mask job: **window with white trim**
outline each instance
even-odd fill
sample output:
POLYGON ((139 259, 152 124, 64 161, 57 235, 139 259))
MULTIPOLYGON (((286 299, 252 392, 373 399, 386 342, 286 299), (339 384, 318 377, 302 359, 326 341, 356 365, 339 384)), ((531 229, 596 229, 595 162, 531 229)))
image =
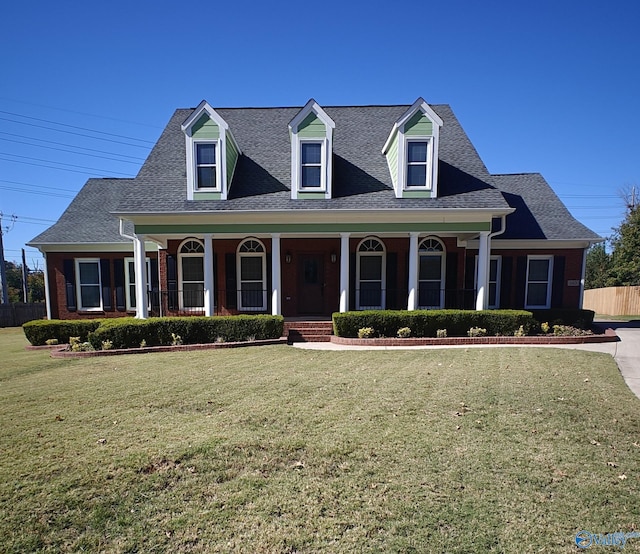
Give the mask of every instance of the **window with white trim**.
POLYGON ((100 259, 88 259, 79 258, 75 259, 77 280, 76 283, 76 288, 79 310, 96 311, 100 311, 103 309, 102 300, 102 292, 100 263, 100 259))
POLYGON ((426 238, 420 242, 418 250, 419 261, 418 290, 419 288, 418 301, 418 307, 421 309, 438 309, 444 307, 444 268, 445 270, 444 257, 445 250, 443 245, 437 238, 426 238))
POLYGON ((543 309, 550 308, 551 298, 551 291, 553 264, 553 256, 533 256, 528 256, 526 289, 525 308, 530 309, 543 309))
POLYGON ((385 282, 386 278, 386 253, 383 242, 375 238, 365 238, 359 245, 357 251, 357 263, 356 270, 357 274, 356 309, 384 309, 386 298, 385 282))
POLYGON ((238 253, 237 262, 238 266, 237 270, 239 282, 238 299, 238 309, 245 311, 265 311, 267 307, 266 274, 266 250, 261 241, 251 238, 241 242, 238 248, 238 253))
MULTIPOLYGON (((489 309, 498 309, 500 305, 500 291, 501 269, 501 256, 490 256, 489 273, 489 279, 488 288, 489 292, 488 305, 487 305, 489 309)), ((474 288, 477 289, 478 277, 478 257, 476 254, 475 261, 475 273, 474 288)))
POLYGON ((218 189, 217 160, 217 142, 194 142, 196 166, 196 174, 195 189, 218 189))
MULTIPOLYGON (((128 311, 132 311, 136 310, 136 296, 135 285, 136 281, 135 276, 135 265, 134 258, 125 258, 125 280, 126 308, 128 311)), ((152 288, 151 269, 150 258, 145 258, 146 264, 147 286, 147 291, 151 292, 152 288)), ((149 294, 148 297, 148 309, 151 309, 151 299, 149 294)))
POLYGON ((300 171, 300 182, 301 188, 313 188, 318 189, 323 188, 322 177, 323 141, 301 141, 300 145, 301 151, 300 160, 301 164, 300 171))
POLYGON ((181 309, 200 309, 204 308, 204 247, 201 241, 194 239, 187 239, 180 246, 178 253, 179 262, 178 268, 179 287, 181 291, 179 298, 179 305, 181 309))
POLYGON ((430 167, 430 158, 431 160, 430 147, 431 141, 423 139, 419 140, 408 139, 406 143, 406 178, 405 187, 412 188, 418 187, 423 188, 428 187, 429 183, 430 167))

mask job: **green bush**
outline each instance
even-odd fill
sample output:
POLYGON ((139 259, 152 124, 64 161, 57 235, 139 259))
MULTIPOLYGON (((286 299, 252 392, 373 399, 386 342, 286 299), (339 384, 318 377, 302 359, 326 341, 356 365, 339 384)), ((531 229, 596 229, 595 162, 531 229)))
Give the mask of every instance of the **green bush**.
POLYGON ((448 337, 467 336, 468 329, 475 327, 486 329, 489 336, 498 335, 512 336, 522 326, 527 335, 538 331, 539 325, 532 316, 531 312, 519 310, 487 310, 483 311, 463 310, 422 310, 410 311, 371 310, 333 314, 334 335, 354 338, 358 336, 358 330, 365 327, 373 327, 379 336, 396 336, 398 328, 409 327, 413 337, 436 337, 438 329, 446 329, 448 337))
POLYGON ((595 312, 591 310, 579 309, 549 309, 545 310, 532 310, 534 318, 540 323, 547 322, 552 325, 564 325, 576 327, 583 329, 590 329, 593 323, 595 312))
POLYGON ((79 337, 82 342, 87 341, 88 335, 97 328, 105 320, 92 319, 94 320, 35 320, 23 324, 23 330, 28 341, 34 346, 41 346, 46 344, 48 340, 55 339, 61 344, 68 344, 70 337, 79 337))
POLYGON ((243 315, 239 316, 191 317, 150 318, 145 320, 130 318, 119 318, 106 321, 89 336, 89 340, 97 350, 105 340, 113 342, 113 348, 137 348, 144 343, 147 347, 178 344, 178 336, 183 344, 206 344, 219 342, 219 337, 223 337, 229 342, 270 339, 282 337, 284 320, 281 316, 243 315))

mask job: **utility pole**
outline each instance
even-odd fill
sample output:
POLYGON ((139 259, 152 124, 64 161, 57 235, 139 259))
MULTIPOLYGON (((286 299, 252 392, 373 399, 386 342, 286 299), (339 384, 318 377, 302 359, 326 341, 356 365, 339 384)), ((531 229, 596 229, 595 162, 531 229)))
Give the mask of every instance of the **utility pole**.
POLYGON ((4 232, 2 225, 2 212, 0 212, 0 282, 2 290, 2 304, 8 304, 8 290, 6 276, 6 270, 4 256, 3 236, 4 232))
POLYGON ((26 303, 28 302, 28 268, 26 263, 25 251, 23 247, 21 250, 22 256, 22 269, 23 291, 23 302, 26 303))
POLYGON ((6 277, 6 271, 4 251, 3 238, 4 233, 8 232, 17 218, 14 214, 11 218, 11 225, 7 227, 6 232, 2 225, 2 219, 4 213, 0 212, 0 283, 2 290, 2 304, 9 304, 8 293, 8 289, 6 277))

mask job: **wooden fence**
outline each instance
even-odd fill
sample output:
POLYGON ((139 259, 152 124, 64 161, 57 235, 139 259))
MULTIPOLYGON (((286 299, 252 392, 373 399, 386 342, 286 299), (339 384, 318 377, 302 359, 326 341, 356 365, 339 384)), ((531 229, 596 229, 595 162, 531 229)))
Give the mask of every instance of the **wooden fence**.
POLYGON ((13 327, 20 326, 24 323, 29 321, 46 317, 46 306, 43 301, 38 303, 22 303, 0 304, 0 327, 13 327))
POLYGON ((587 290, 584 291, 583 308, 595 311, 598 314, 602 314, 615 316, 622 315, 635 315, 640 314, 640 286, 633 286, 631 287, 611 287, 587 290))

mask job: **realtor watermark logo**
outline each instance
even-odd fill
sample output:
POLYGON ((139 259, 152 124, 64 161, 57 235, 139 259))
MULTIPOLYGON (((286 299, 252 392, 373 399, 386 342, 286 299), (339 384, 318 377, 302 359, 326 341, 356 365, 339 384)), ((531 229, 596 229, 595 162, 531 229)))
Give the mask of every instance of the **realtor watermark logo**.
POLYGON ((623 549, 626 544, 627 540, 640 537, 640 532, 617 532, 604 534, 600 533, 593 533, 583 530, 576 534, 575 541, 576 544, 579 548, 586 549, 592 546, 616 546, 623 549))

